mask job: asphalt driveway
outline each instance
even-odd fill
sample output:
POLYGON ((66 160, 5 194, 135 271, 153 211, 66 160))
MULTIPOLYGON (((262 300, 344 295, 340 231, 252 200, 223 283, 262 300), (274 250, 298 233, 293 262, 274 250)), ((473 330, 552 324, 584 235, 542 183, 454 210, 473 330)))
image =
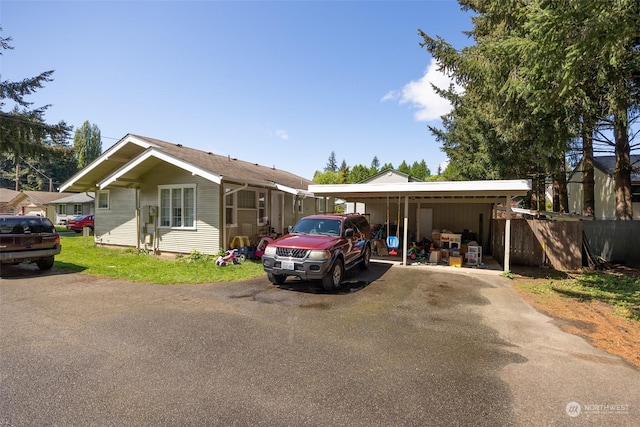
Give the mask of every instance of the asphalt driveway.
POLYGON ((130 283, 54 271, 42 273, 27 267, 3 267, 0 288, 0 425, 24 426, 39 425, 218 425, 321 426, 548 425, 638 425, 640 421, 640 372, 614 356, 595 349, 580 338, 561 332, 549 318, 533 310, 512 291, 509 280, 489 271, 484 274, 372 263, 370 271, 350 276, 340 292, 325 294, 320 285, 293 281, 278 289, 265 278, 239 283, 166 286, 130 283))

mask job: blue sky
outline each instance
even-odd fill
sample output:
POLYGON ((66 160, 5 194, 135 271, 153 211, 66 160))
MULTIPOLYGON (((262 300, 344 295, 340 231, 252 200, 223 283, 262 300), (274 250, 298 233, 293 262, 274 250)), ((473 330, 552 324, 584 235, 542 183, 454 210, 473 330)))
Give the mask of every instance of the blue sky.
POLYGON ((63 120, 77 128, 87 119, 101 129, 104 151, 130 132, 286 170, 309 179, 324 169, 333 150, 339 163, 370 165, 375 155, 382 164, 425 160, 432 173, 447 159, 426 125, 440 125, 439 116, 450 108, 431 92, 428 81, 447 87, 447 79, 436 72, 431 56, 419 44, 418 28, 433 36, 440 35, 458 48, 470 43, 462 31, 471 30, 470 14, 461 11, 457 1, 106 1, 1 1, 0 8, 1 37, 12 37, 14 50, 2 52, 0 67, 2 80, 16 81, 55 69, 54 80, 28 99, 36 107, 51 103, 45 119, 50 123, 63 120))

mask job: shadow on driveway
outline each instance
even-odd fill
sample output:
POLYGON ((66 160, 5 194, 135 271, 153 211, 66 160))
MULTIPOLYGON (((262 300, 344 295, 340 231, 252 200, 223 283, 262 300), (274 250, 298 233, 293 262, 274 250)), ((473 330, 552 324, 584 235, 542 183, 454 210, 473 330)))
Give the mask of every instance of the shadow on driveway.
POLYGON ((325 290, 320 280, 303 280, 293 277, 289 277, 284 284, 277 286, 279 289, 305 293, 342 295, 360 291, 370 284, 383 276, 393 265, 388 263, 379 263, 372 261, 367 270, 361 270, 357 267, 352 268, 346 272, 340 287, 334 291, 329 291, 325 290))

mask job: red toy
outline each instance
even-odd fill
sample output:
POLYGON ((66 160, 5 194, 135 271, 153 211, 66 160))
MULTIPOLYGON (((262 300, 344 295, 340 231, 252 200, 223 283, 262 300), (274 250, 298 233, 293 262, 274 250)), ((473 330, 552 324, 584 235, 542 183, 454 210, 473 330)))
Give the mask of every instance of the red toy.
POLYGON ((258 244, 256 248, 255 254, 258 259, 261 259, 262 256, 266 247, 269 243, 273 241, 273 239, 269 237, 263 237, 258 244))
POLYGON ((237 250, 235 249, 231 249, 226 251, 224 256, 219 256, 217 260, 216 261, 216 265, 221 266, 225 266, 228 264, 240 264, 240 260, 239 262, 237 255, 237 250))

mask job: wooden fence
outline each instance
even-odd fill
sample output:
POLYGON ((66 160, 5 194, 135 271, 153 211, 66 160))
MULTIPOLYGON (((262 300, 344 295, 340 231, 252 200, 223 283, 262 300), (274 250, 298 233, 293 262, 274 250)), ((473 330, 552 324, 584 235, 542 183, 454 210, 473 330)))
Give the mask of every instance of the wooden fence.
MULTIPOLYGON (((582 266, 582 254, 583 232, 582 221, 556 221, 512 219, 511 222, 510 265, 535 266, 549 266, 560 271, 572 271, 579 270, 582 266)), ((494 258, 500 262, 504 259, 505 226, 506 220, 502 219, 493 219, 491 223, 491 250, 494 258)))

